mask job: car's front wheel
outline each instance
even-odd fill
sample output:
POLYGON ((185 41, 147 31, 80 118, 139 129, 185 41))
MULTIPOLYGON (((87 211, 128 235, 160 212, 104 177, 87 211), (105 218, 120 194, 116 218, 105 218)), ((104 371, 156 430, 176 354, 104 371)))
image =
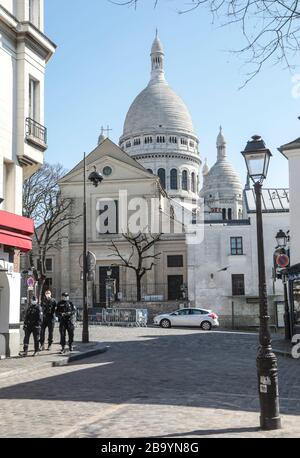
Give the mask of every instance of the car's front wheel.
POLYGON ((163 328, 169 328, 171 327, 171 323, 168 319, 164 319, 160 322, 160 326, 163 328))
POLYGON ((206 321, 203 321, 201 324, 201 329, 202 329, 206 331, 207 331, 211 330, 212 326, 210 322, 206 321))

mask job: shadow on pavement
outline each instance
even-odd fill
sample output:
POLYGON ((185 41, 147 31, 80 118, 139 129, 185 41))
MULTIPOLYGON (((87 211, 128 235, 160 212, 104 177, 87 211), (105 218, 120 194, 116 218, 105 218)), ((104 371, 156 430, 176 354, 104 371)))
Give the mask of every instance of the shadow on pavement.
MULTIPOLYGON (((252 411, 258 412, 259 408, 257 389, 256 361, 257 339, 247 335, 208 333, 199 332, 192 334, 173 334, 146 336, 137 340, 118 342, 103 342, 111 347, 108 352, 68 366, 68 371, 60 373, 61 369, 52 368, 50 377, 17 384, 0 389, 0 399, 16 399, 116 403, 202 407, 216 409, 252 411)), ((285 383, 280 385, 281 405, 281 413, 300 415, 300 394, 295 385, 300 378, 300 366, 292 360, 284 359, 279 364, 279 380, 285 383), (288 379, 281 377, 280 373, 288 375, 288 379)))
MULTIPOLYGON (((231 428, 217 429, 197 430, 175 434, 166 435, 162 436, 158 436, 152 437, 155 438, 171 438, 193 436, 206 436, 210 435, 229 434, 235 434, 254 432, 258 432, 262 430, 258 427, 243 427, 239 428, 231 428)), ((147 438, 150 439, 152 438, 151 436, 147 438)))

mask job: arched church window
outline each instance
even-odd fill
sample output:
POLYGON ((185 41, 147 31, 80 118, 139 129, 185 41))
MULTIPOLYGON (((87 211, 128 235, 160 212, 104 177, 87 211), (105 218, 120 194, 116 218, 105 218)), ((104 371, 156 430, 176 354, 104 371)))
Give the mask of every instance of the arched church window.
POLYGON ((183 138, 181 138, 181 145, 183 145, 187 146, 188 142, 187 139, 183 138))
POLYGON ((141 143, 141 142, 140 138, 135 138, 134 141, 134 146, 140 145, 141 143))
POLYGON ((178 188, 178 173, 176 169, 172 169, 170 175, 170 186, 171 190, 177 190, 178 188))
POLYGON ((226 220, 226 208, 223 208, 222 211, 222 219, 225 220, 226 220))
POLYGON ((194 192, 195 194, 196 190, 195 175, 195 174, 193 171, 191 177, 191 182, 192 192, 194 192))
POLYGON ((147 144, 151 144, 152 142, 152 137, 145 137, 144 143, 147 144))
POLYGON ((165 190, 166 184, 166 174, 165 169, 161 168, 159 169, 157 174, 160 180, 161 184, 161 185, 165 190))
POLYGON ((188 177, 187 172, 185 169, 182 174, 182 189, 187 191, 188 189, 188 177))
POLYGON ((157 136, 157 143, 165 143, 165 137, 163 136, 157 136))
POLYGON ((172 136, 169 138, 169 142, 172 143, 177 144, 177 137, 172 136))
POLYGON ((129 147, 131 147, 131 143, 129 140, 127 143, 126 141, 126 145, 127 149, 129 147))
POLYGON ((228 210, 228 220, 232 220, 232 210, 230 207, 228 210))

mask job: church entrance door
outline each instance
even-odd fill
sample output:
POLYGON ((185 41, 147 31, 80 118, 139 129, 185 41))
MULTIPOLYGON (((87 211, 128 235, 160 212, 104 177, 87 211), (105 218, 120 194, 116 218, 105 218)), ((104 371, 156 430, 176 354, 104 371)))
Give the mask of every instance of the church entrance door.
MULTIPOLYGON (((106 307, 106 283, 108 266, 100 266, 99 269, 99 290, 100 307, 106 307)), ((117 294, 119 290, 119 279, 120 275, 118 266, 115 266, 111 268, 112 272, 111 278, 116 280, 116 294, 115 301, 117 298, 117 294)))
POLYGON ((181 298, 181 287, 183 284, 183 276, 181 275, 170 275, 172 276, 168 276, 168 300, 176 300, 181 298))

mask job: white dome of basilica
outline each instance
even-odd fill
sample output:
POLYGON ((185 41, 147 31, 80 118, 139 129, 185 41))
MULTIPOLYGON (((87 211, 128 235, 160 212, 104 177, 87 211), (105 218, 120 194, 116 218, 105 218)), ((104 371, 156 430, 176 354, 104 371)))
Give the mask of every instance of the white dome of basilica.
POLYGON ((158 80, 150 83, 136 98, 132 104, 127 114, 124 126, 124 131, 123 135, 137 135, 142 133, 151 131, 158 132, 162 129, 164 131, 176 131, 188 134, 193 133, 193 125, 190 113, 182 100, 169 86, 165 80, 158 80))
POLYGON ((147 86, 135 99, 129 109, 125 120, 123 132, 119 142, 121 148, 138 161, 149 171, 159 176, 162 187, 173 197, 178 196, 193 199, 199 195, 199 177, 201 161, 198 149, 198 139, 194 131, 191 115, 184 102, 168 84, 165 79, 164 70, 164 53, 162 44, 156 34, 151 50, 151 77, 147 86))
POLYGON ((123 138, 140 135, 151 132, 160 134, 161 133, 175 132, 188 135, 195 136, 191 115, 187 107, 183 101, 169 85, 165 79, 164 72, 164 53, 162 44, 156 34, 151 51, 151 57, 152 69, 151 78, 148 85, 135 99, 130 107, 125 120, 123 132, 123 138))

